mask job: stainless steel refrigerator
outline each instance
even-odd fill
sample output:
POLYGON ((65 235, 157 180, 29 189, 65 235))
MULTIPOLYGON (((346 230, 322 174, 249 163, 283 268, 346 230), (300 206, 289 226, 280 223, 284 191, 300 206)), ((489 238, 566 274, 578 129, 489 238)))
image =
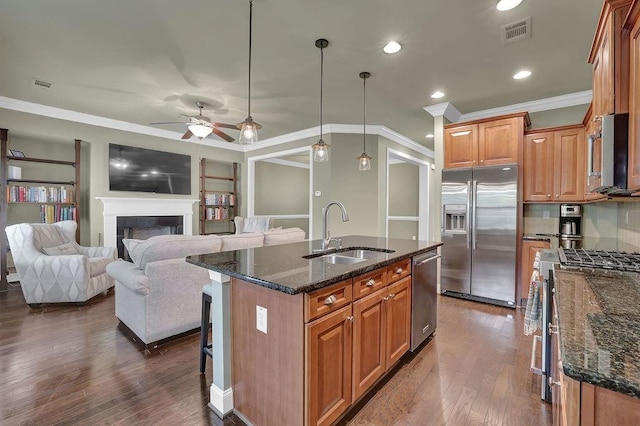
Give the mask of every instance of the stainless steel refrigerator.
POLYGON ((516 279, 516 256, 518 213, 518 170, 516 165, 498 166, 442 170, 442 228, 441 293, 443 294, 507 306, 515 307, 516 279))

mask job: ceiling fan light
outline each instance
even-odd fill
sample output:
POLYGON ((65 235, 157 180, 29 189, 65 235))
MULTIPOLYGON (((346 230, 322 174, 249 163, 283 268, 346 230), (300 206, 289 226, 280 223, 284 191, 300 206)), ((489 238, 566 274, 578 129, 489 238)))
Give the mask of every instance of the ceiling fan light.
POLYGON ((501 0, 496 4, 496 9, 499 11, 507 11, 512 9, 518 6, 522 1, 523 0, 501 0))
POLYGON ((330 145, 323 140, 319 138, 318 142, 312 145, 313 153, 313 158, 315 162, 325 162, 329 161, 329 151, 330 145))
POLYGON ((242 145, 251 145, 255 144, 258 140, 258 131, 261 126, 254 122, 251 117, 248 117, 242 124, 240 131, 239 143, 242 145))
POLYGON ((200 139, 204 138, 211 134, 213 130, 212 127, 210 127, 200 124, 192 124, 188 126, 189 132, 190 130, 192 134, 200 139))
POLYGON ((368 153, 364 152, 359 156, 357 157, 358 161, 358 167, 359 171, 369 171, 371 168, 371 164, 370 160, 373 158, 367 154, 368 153))

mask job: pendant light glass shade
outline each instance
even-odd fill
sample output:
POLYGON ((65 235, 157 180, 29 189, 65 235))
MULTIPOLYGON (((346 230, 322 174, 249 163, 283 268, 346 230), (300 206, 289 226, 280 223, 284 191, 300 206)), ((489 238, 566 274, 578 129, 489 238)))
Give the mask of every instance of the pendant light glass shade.
POLYGON ((249 3, 250 6, 249 11, 249 45, 248 80, 248 116, 243 122, 236 125, 236 126, 240 131, 239 143, 242 145, 254 145, 258 140, 258 130, 263 127, 254 121, 251 116, 251 69, 252 47, 252 8, 253 2, 250 0, 249 3))
POLYGON ((369 161, 373 158, 366 153, 366 81, 370 76, 370 72, 360 72, 359 77, 363 79, 363 153, 357 157, 358 163, 358 167, 359 171, 369 171, 371 168, 371 162, 369 161))
POLYGON ((320 137, 317 143, 312 145, 313 153, 314 162, 325 162, 329 161, 329 153, 330 145, 326 143, 323 139, 323 64, 323 49, 328 46, 328 41, 325 39, 318 39, 315 43, 316 47, 320 48, 321 52, 320 84, 320 137))

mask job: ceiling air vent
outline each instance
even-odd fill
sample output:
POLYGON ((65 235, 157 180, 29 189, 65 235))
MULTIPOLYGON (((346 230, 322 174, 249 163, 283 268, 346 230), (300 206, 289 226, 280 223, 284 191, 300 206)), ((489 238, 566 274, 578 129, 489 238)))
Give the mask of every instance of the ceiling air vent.
POLYGON ((532 37, 531 36, 531 16, 521 20, 510 24, 505 25, 501 27, 501 36, 503 45, 512 43, 532 37))
POLYGON ((51 88, 52 84, 48 82, 42 80, 34 79, 33 81, 34 85, 38 87, 47 89, 51 88))

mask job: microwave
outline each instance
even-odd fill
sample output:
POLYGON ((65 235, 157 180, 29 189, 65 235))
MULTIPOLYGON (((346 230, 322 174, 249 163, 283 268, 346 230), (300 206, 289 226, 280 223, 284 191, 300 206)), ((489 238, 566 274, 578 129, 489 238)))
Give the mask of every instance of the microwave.
POLYGON ((603 116, 601 120, 602 124, 600 133, 588 135, 587 168, 587 183, 589 191, 617 195, 629 195, 630 193, 627 188, 628 165, 628 129, 629 113, 620 113, 603 116), (595 161, 599 158, 599 164, 595 161), (601 143, 597 144, 599 138, 601 143), (596 152, 597 148, 601 152, 596 152))

